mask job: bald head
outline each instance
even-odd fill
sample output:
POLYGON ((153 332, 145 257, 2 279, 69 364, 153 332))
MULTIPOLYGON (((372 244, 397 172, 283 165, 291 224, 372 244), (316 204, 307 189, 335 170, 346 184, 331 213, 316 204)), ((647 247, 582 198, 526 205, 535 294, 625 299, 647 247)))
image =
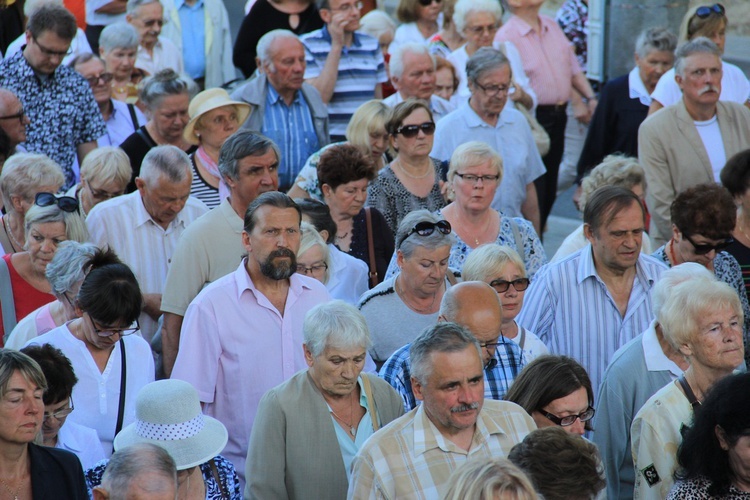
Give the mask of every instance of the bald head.
POLYGON ((502 306, 497 292, 489 285, 480 281, 469 281, 460 283, 452 287, 445 293, 442 301, 439 315, 440 321, 454 322, 468 329, 477 339, 480 343, 493 342, 499 337, 502 320, 502 306))
POLYGON ((8 117, 0 120, 0 127, 9 138, 11 150, 15 148, 18 144, 26 140, 26 126, 29 122, 28 118, 23 114, 23 106, 19 99, 12 91, 0 87, 0 117, 8 117))

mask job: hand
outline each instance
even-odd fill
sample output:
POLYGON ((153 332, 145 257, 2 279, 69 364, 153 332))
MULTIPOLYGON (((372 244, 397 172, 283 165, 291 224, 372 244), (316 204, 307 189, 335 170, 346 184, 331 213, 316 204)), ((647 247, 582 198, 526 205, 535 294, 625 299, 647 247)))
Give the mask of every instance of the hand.
POLYGON ((587 124, 591 121, 592 114, 588 105, 584 104, 583 101, 573 101, 572 105, 575 119, 583 124, 587 124))
POLYGON ((332 41, 332 46, 336 46, 343 47, 345 42, 345 27, 350 21, 348 13, 338 11, 333 14, 330 22, 327 27, 332 41))
POLYGON ((152 319, 157 320, 161 314, 161 306, 162 294, 154 293, 142 293, 143 301, 143 311, 147 313, 152 319))
POLYGON ((598 100, 595 98, 593 98, 588 101, 587 106, 590 113, 590 116, 593 117, 595 111, 598 103, 598 100))
POLYGON ((519 101, 525 97, 525 93, 523 89, 519 86, 515 84, 514 83, 515 89, 516 89, 514 93, 509 95, 510 99, 514 102, 518 102, 519 101))

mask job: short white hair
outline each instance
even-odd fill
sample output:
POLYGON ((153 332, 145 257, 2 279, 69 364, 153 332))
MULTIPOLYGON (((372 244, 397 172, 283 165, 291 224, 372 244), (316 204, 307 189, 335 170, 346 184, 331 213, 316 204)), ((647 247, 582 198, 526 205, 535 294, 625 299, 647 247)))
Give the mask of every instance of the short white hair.
POLYGON ((454 9, 453 21, 458 33, 463 33, 466 26, 466 16, 470 13, 481 13, 485 12, 491 14, 495 17, 496 22, 501 22, 503 11, 499 1, 495 0, 458 0, 454 9))
POLYGON ((360 19, 360 27, 359 31, 363 32, 377 39, 385 33, 389 31, 393 34, 395 34, 396 24, 388 14, 379 10, 372 10, 360 19))
POLYGON ((434 55, 430 53, 428 47, 422 43, 410 42, 398 46, 394 52, 391 55, 389 63, 390 75, 399 78, 403 75, 404 69, 403 61, 407 53, 418 55, 426 55, 430 57, 434 70, 436 67, 436 60, 434 55))
POLYGON ((335 346, 341 348, 362 348, 366 350, 371 346, 370 333, 364 317, 357 308, 341 300, 333 300, 316 306, 307 312, 303 324, 304 343, 314 357, 320 356, 327 346, 335 346))
POLYGON ((172 145, 161 145, 153 148, 147 153, 143 160, 140 172, 138 177, 145 181, 147 185, 152 186, 159 178, 163 176, 171 182, 176 183, 181 182, 186 178, 192 179, 192 165, 189 158, 186 153, 177 147, 172 145))
POLYGON ((694 262, 687 262, 671 268, 664 272, 654 286, 651 298, 653 314, 657 321, 661 321, 660 317, 663 306, 676 286, 684 282, 694 280, 704 279, 712 281, 716 280, 716 276, 703 266, 694 262))
POLYGON ((256 49, 257 56, 261 64, 267 63, 271 63, 271 47, 276 40, 285 39, 292 39, 296 40, 301 44, 299 37, 289 30, 281 29, 277 29, 268 32, 261 37, 257 44, 256 49))

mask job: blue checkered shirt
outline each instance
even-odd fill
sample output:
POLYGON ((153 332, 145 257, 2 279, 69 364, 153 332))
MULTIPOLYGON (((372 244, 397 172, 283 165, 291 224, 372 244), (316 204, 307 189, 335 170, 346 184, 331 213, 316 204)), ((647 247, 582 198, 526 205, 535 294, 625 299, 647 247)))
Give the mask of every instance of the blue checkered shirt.
MULTIPOLYGON (((519 346, 514 342, 500 337, 497 342, 501 342, 497 347, 494 355, 484 370, 485 378, 485 390, 484 395, 486 399, 502 400, 508 391, 510 386, 524 366, 523 354, 519 346)), ((394 352, 380 369, 379 376, 388 382, 399 394, 402 398, 406 413, 417 406, 418 402, 413 394, 411 382, 409 343, 394 352)))

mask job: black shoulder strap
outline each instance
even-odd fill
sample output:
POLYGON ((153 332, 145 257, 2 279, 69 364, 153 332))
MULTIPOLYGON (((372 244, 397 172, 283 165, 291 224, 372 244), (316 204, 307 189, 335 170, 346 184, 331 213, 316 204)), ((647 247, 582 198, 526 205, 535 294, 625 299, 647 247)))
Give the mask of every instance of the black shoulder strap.
POLYGON ((134 104, 128 103, 127 105, 130 115, 134 130, 138 130, 140 126, 137 117, 134 104))
POLYGON ((118 412, 114 437, 121 431, 123 423, 126 389, 126 357, 124 339, 121 337, 119 341, 121 353, 121 370, 120 393, 118 412))
POLYGON ((694 411, 701 405, 700 401, 696 397, 687 381, 686 380, 683 373, 678 379, 678 382, 684 391, 686 396, 694 411))

